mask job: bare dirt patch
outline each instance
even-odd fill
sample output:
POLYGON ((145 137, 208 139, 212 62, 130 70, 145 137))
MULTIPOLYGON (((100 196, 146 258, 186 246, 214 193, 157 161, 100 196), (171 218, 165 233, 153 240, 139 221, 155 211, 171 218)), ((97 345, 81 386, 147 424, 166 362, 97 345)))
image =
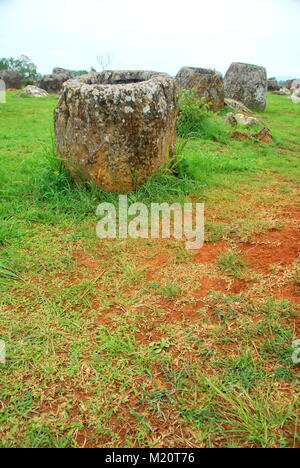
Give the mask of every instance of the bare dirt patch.
POLYGON ((194 261, 197 263, 212 263, 216 260, 220 253, 226 249, 226 245, 225 242, 221 241, 216 241, 218 242, 205 243, 204 245, 194 257, 194 261))
POLYGON ((202 277, 199 281, 199 289, 195 291, 195 294, 197 298, 201 298, 205 297, 208 293, 209 291, 213 290, 217 291, 226 292, 226 283, 224 280, 220 279, 210 278, 206 277, 202 277))
POLYGON ((145 259, 144 263, 147 267, 147 277, 148 279, 152 279, 158 271, 160 271, 164 266, 168 264, 169 260, 169 257, 167 253, 161 252, 153 256, 153 257, 145 259))
POLYGON ((286 299, 290 301, 294 304, 299 305, 300 303, 300 287, 294 283, 293 282, 289 282, 289 283, 279 288, 275 289, 272 291, 275 296, 280 299, 286 299))
POLYGON ((98 261, 92 255, 88 255, 82 252, 74 252, 73 254, 73 258, 76 263, 78 267, 82 266, 89 269, 94 270, 98 269, 100 265, 98 261))
POLYGON ((246 244, 241 246, 244 256, 251 268, 260 272, 270 272, 270 266, 277 264, 284 266, 290 265, 294 261, 299 258, 300 246, 300 229, 296 227, 285 226, 283 229, 271 231, 262 235, 256 236, 251 244, 246 244))

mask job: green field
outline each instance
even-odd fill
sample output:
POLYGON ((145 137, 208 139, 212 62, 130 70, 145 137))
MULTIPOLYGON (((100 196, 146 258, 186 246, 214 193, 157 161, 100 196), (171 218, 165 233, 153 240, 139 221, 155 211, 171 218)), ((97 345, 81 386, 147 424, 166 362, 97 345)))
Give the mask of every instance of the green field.
POLYGON ((199 138, 178 145, 187 176, 180 178, 165 170, 129 196, 130 201, 154 202, 196 201, 205 203, 206 239, 204 247, 197 252, 185 250, 183 240, 99 240, 95 234, 97 204, 104 200, 117 203, 117 194, 105 194, 91 186, 76 186, 54 155, 53 114, 57 95, 42 99, 22 98, 15 92, 7 92, 7 104, 0 104, 0 339, 6 342, 7 362, 0 365, 0 447, 299 447, 298 409, 299 367, 292 362, 292 342, 299 337, 300 243, 300 108, 284 96, 269 95, 267 113, 257 115, 273 131, 274 143, 266 144, 251 139, 245 142, 199 138))

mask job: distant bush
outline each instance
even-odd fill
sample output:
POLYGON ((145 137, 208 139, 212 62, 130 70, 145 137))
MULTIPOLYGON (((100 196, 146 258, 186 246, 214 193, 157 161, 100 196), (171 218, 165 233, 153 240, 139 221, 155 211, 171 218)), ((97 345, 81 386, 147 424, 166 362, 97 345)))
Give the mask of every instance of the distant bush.
POLYGON ((195 95, 195 90, 180 90, 179 107, 179 116, 177 126, 177 133, 180 138, 197 138, 210 139, 222 142, 226 144, 229 140, 224 124, 220 118, 209 109, 209 105, 204 102, 204 99, 197 99, 195 95))
POLYGON ((73 72, 75 75, 76 76, 80 76, 91 73, 95 73, 96 71, 97 70, 93 67, 90 67, 90 68, 89 72, 88 70, 73 70, 73 72))

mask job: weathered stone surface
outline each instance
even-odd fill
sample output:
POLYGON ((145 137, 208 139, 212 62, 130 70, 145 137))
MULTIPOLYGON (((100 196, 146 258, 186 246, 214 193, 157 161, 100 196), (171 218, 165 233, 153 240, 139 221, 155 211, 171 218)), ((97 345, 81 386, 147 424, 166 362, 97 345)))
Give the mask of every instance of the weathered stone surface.
POLYGON ((70 70, 58 67, 57 67, 53 69, 52 74, 61 74, 68 75, 70 79, 74 77, 75 76, 74 72, 70 71, 70 70))
POLYGON ((249 109, 242 103, 238 101, 231 99, 225 98, 225 104, 229 107, 235 110, 243 113, 247 115, 253 115, 253 112, 249 109))
POLYGON ((267 83, 267 73, 264 67, 249 64, 239 63, 232 63, 224 78, 225 93, 225 97, 239 101, 245 104, 250 109, 264 111, 266 107, 267 83))
POLYGON ((291 85, 291 89, 294 90, 300 87, 300 79, 297 79, 293 80, 293 81, 291 85))
POLYGON ((227 113, 224 119, 225 123, 227 123, 233 127, 236 127, 238 122, 237 121, 236 117, 235 119, 235 114, 232 112, 228 112, 230 113, 227 113))
POLYGON ((233 112, 228 112, 230 113, 227 113, 224 119, 225 122, 229 124, 233 127, 237 126, 237 124, 240 124, 249 127, 256 125, 260 123, 259 119, 253 117, 248 115, 246 115, 243 113, 238 113, 234 114, 233 112))
POLYGON ((300 84, 299 87, 298 86, 295 90, 294 88, 293 94, 294 96, 298 96, 299 98, 300 94, 300 84))
POLYGON ((280 86, 277 80, 275 79, 277 78, 269 78, 268 81, 268 91, 276 91, 280 90, 280 86))
POLYGON ((176 77, 176 83, 178 87, 187 90, 195 89, 197 98, 205 98, 205 102, 211 105, 212 109, 216 110, 224 107, 224 85, 223 78, 221 74, 212 70, 190 67, 181 68, 176 77))
POLYGON ((295 79, 290 79, 292 80, 287 80, 285 84, 285 85, 287 89, 291 89, 292 84, 294 80, 295 79))
POLYGON ((49 75, 45 75, 36 85, 42 89, 43 89, 49 93, 58 93, 60 92, 62 88, 64 83, 70 79, 75 77, 75 74, 69 70, 67 70, 60 68, 54 68, 53 73, 49 75))
POLYGON ((48 93, 44 90, 35 86, 31 85, 29 85, 25 87, 20 94, 20 96, 29 95, 27 96, 38 97, 47 97, 48 95, 48 93))
POLYGON ((5 83, 6 89, 20 89, 22 85, 22 77, 16 72, 12 70, 2 70, 4 71, 0 71, 0 79, 2 79, 5 83))
POLYGON ((234 116, 239 124, 244 125, 248 127, 255 126, 253 125, 257 125, 260 123, 259 119, 239 113, 234 116))
POLYGON ((299 104, 300 102, 300 96, 299 98, 296 94, 292 94, 290 97, 290 98, 294 104, 299 104))
POLYGON ((294 80, 292 84, 291 85, 291 94, 290 98, 294 104, 299 104, 300 102, 300 80, 294 80))
POLYGON ((81 175, 107 191, 117 191, 125 193, 140 185, 163 164, 167 157, 172 157, 176 142, 176 125, 178 110, 178 96, 175 82, 169 75, 146 71, 106 71, 106 72, 90 74, 65 82, 55 114, 56 151, 76 179, 81 175))
POLYGON ((253 138, 257 139, 264 143, 269 143, 273 141, 273 137, 269 129, 265 127, 258 132, 253 134, 236 131, 231 134, 232 138, 239 141, 243 141, 248 139, 253 138))
POLYGON ((273 91, 273 94, 280 95, 290 95, 291 93, 291 91, 285 87, 283 88, 282 88, 278 91, 273 91))

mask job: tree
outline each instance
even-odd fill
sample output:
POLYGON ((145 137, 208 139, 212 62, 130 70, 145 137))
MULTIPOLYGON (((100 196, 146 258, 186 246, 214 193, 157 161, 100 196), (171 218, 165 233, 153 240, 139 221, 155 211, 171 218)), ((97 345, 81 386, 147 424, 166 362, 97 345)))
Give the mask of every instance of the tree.
POLYGON ((113 62, 114 58, 113 54, 108 52, 104 55, 101 55, 97 56, 97 60, 101 67, 102 71, 106 70, 109 65, 113 62))
POLYGON ((18 59, 10 58, 4 58, 0 59, 0 70, 13 70, 20 74, 23 80, 24 84, 32 84, 38 77, 37 69, 36 65, 32 62, 30 58, 24 55, 20 55, 22 56, 18 59))

